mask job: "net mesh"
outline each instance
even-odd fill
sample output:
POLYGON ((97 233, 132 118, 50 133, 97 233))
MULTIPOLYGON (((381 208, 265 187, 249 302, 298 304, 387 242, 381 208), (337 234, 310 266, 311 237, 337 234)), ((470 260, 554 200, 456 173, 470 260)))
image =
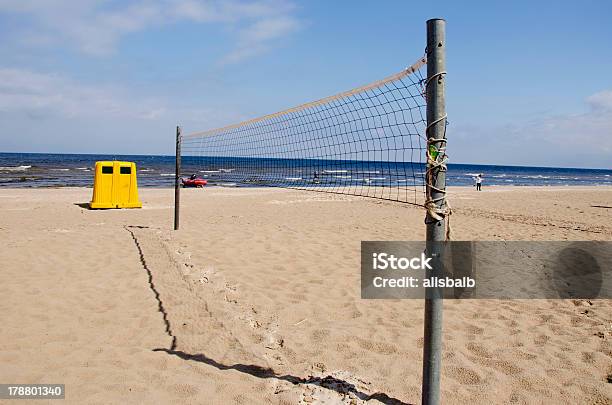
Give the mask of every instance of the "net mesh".
POLYGON ((399 73, 374 83, 333 96, 273 114, 221 128, 185 135, 182 139, 182 174, 192 174, 207 179, 209 185, 233 185, 272 186, 376 198, 420 205, 424 203, 425 184, 426 106, 422 68, 427 61, 423 58, 399 73))

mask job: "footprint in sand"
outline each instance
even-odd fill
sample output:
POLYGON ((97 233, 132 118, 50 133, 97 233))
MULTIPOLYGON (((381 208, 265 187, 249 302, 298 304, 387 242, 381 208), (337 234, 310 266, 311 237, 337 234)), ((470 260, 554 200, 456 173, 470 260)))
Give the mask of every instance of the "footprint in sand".
POLYGON ((469 342, 466 347, 471 353, 479 357, 490 358, 493 356, 487 351, 487 349, 483 346, 473 342, 469 342))
POLYGON ((482 383, 481 377, 474 371, 470 369, 463 367, 446 367, 444 371, 445 377, 451 378, 457 381, 461 384, 466 385, 476 385, 482 383))

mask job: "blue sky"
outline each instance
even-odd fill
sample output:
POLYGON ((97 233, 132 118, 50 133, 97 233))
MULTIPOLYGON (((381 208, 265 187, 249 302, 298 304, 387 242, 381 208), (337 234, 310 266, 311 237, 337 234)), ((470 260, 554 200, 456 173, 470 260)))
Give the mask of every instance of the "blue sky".
POLYGON ((449 153, 453 163, 474 163, 612 168, 612 23, 612 3, 608 1, 417 2, 401 1, 293 1, 286 0, 230 1, 165 0, 154 1, 52 0, 0 0, 0 152, 34 152, 172 154, 174 126, 181 123, 186 132, 212 128, 279 110, 371 82, 408 66, 424 53, 426 19, 436 17, 447 18, 448 72, 449 153))

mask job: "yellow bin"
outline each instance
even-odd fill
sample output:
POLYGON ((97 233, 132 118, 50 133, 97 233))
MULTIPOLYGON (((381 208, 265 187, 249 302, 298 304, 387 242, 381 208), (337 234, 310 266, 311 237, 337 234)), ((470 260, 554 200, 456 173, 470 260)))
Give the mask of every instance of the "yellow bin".
POLYGON ((97 161, 95 167, 95 171, 93 197, 89 205, 93 209, 122 208, 141 208, 143 204, 139 201, 136 174, 136 165, 132 162, 110 161, 97 161))

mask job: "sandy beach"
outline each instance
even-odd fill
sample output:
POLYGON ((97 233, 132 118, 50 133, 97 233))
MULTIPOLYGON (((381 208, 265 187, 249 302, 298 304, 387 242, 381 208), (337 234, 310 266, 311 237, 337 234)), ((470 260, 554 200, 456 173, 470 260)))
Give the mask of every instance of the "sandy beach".
MULTIPOLYGON (((91 188, 30 189, 0 189, 0 309, 3 317, 0 332, 0 383, 65 383, 67 404, 175 403, 383 404, 420 404, 423 333, 423 302, 419 300, 368 301, 360 298, 360 241, 365 240, 424 240, 423 210, 409 205, 356 197, 290 190, 220 187, 182 190, 181 231, 172 231, 173 189, 139 189, 144 209, 91 211, 83 207, 91 198, 91 188)), ((487 403, 612 404, 612 300, 447 300, 444 305, 443 404, 487 403)), ((452 238, 459 240, 612 240, 612 208, 612 187, 492 187, 478 193, 472 188, 450 188, 452 238)))

